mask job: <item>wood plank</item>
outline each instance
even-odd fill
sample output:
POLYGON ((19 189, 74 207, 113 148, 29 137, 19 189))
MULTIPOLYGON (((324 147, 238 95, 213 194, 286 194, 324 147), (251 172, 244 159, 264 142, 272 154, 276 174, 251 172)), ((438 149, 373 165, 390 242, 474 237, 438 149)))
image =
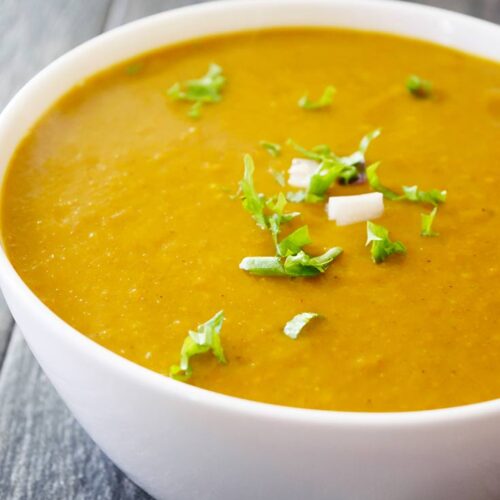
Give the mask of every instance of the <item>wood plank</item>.
POLYGON ((4 68, 0 82, 0 108, 4 107, 8 100, 28 79, 54 59, 70 49, 102 31, 111 4, 109 0, 52 0, 48 1, 30 0, 0 0, 0 67, 4 68))
POLYGON ((414 3, 429 5, 457 12, 466 14, 493 22, 500 23, 500 0, 404 0, 414 3))
POLYGON ((167 10, 192 4, 203 3, 211 0, 114 0, 110 11, 106 25, 106 30, 111 29, 120 25, 140 18, 158 13, 167 10))
POLYGON ((0 373, 2 368, 5 354, 6 354, 8 345, 11 337, 11 333, 14 323, 6 304, 3 298, 0 293, 0 373))
POLYGON ((42 372, 16 327, 0 378, 0 498, 11 499, 73 499, 92 500, 97 498, 104 499, 142 500, 150 498, 122 474, 102 453, 73 418, 42 372))
MULTIPOLYGON (((0 375, 0 498, 79 499, 111 498, 130 499, 149 498, 122 474, 99 450, 72 417, 38 366, 17 330, 7 350, 11 320, 2 298, 0 304, 0 367, 6 350, 5 361, 0 375)), ((0 108, 4 106, 9 98, 37 71, 61 54, 103 30, 111 2, 107 0, 88 0, 84 2, 77 0, 52 0, 48 2, 33 0, 3 0, 0 4, 0 64, 9 71, 4 72, 0 81, 0 108)))

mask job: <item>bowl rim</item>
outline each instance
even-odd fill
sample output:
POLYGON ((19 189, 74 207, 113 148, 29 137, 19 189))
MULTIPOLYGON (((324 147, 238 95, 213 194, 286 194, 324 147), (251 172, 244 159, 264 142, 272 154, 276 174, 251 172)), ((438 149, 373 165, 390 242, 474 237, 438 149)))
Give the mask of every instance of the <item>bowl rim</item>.
MULTIPOLYGON (((493 414, 500 415, 500 398, 471 404, 439 409, 411 411, 385 412, 361 412, 313 409, 284 406, 245 399, 212 391, 174 380, 133 362, 100 345, 67 323, 44 304, 21 278, 7 256, 2 242, 0 246, 0 284, 7 297, 12 293, 24 303, 57 340, 69 344, 97 362, 107 365, 125 380, 132 379, 146 386, 150 386, 162 393, 191 401, 208 408, 256 418, 324 425, 386 428, 443 425, 466 420, 483 419, 493 414)), ((457 20, 480 29, 493 29, 500 34, 500 26, 462 14, 451 12, 443 9, 391 0, 276 0, 220 0, 212 2, 196 4, 166 11, 125 24, 91 39, 62 55, 39 72, 18 91, 0 114, 0 141, 5 126, 19 113, 18 108, 30 99, 30 93, 38 84, 40 80, 82 52, 91 52, 114 38, 117 34, 147 27, 150 23, 162 21, 179 13, 202 17, 207 11, 249 8, 264 8, 269 5, 292 6, 317 5, 348 6, 353 9, 370 8, 382 12, 386 9, 397 9, 410 17, 413 12, 429 12, 447 21, 457 20)), ((11 152, 0 176, 0 185, 2 189, 8 162, 12 156, 11 152)), ((38 120, 44 113, 36 115, 38 120)), ((116 65, 124 59, 117 59, 116 65)), ((425 40, 430 38, 413 37, 425 40)), ((394 33, 404 37, 403 33, 394 33)), ((221 31, 214 31, 214 36, 221 31)))

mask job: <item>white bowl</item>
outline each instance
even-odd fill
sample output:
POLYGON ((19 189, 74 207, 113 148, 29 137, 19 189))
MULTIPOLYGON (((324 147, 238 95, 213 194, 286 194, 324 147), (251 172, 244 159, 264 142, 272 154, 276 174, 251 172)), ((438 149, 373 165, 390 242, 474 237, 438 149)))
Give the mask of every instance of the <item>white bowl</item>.
MULTIPOLYGON (((4 252, 0 249, 0 285, 11 310, 37 360, 80 423, 107 455, 139 485, 155 497, 182 500, 326 499, 363 499, 378 500, 431 499, 476 500, 500 497, 500 400, 449 409, 417 412, 377 414, 317 411, 267 405, 221 395, 171 380, 132 363, 102 347, 77 332, 43 305, 16 273, 4 252)), ((52 63, 21 90, 0 116, 0 168, 4 171, 15 148, 31 126, 54 101, 83 78, 124 59, 167 44, 204 35, 251 28, 295 25, 340 26, 396 33, 433 41, 493 59, 500 60, 500 27, 488 23, 441 10, 394 2, 295 0, 217 2, 171 11, 129 24, 91 40, 52 63)))

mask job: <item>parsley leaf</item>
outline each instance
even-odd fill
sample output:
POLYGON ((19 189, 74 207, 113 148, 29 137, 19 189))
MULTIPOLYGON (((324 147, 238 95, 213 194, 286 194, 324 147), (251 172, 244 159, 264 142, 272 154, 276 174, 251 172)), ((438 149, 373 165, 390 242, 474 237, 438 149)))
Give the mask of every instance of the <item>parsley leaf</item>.
POLYGON ((314 146, 310 151, 290 139, 286 142, 289 144, 304 157, 316 161, 320 163, 316 172, 311 176, 307 190, 287 194, 287 199, 291 202, 300 202, 305 201, 311 203, 323 201, 328 190, 334 182, 338 181, 343 184, 348 184, 357 181, 364 181, 365 177, 365 158, 366 152, 371 142, 380 135, 381 129, 376 129, 365 135, 361 140, 357 151, 348 156, 338 156, 334 154, 329 146, 322 144, 314 146))
POLYGON ((260 141, 260 143, 259 143, 271 156, 276 157, 280 156, 282 148, 279 144, 266 141, 260 141))
POLYGON ((279 242, 277 246, 278 254, 281 256, 287 256, 296 254, 306 245, 310 244, 312 241, 310 237, 307 225, 300 227, 279 242))
POLYGON ((372 260, 377 264, 386 260, 391 254, 398 253, 406 253, 406 248, 402 242, 398 241, 394 242, 390 240, 388 230, 384 227, 380 225, 377 225, 370 221, 367 221, 367 240, 366 245, 372 244, 371 251, 372 260))
POLYGON ((416 97, 421 98, 426 98, 430 96, 432 92, 432 86, 431 82, 420 77, 416 75, 412 75, 407 78, 406 87, 409 92, 416 97))
POLYGON ((316 313, 305 312, 295 315, 291 320, 287 322, 283 330, 285 334, 292 339, 296 339, 302 330, 312 319, 322 317, 316 313))
POLYGON ((377 171, 380 166, 380 162, 376 162, 368 167, 366 171, 367 175, 368 181, 373 190, 380 192, 388 199, 393 200, 405 200, 417 203, 428 203, 434 205, 446 202, 447 191, 434 189, 428 191, 419 190, 418 186, 403 186, 403 194, 401 195, 384 186, 380 181, 378 176, 377 171))
POLYGON ((279 256, 275 257, 245 257, 241 262, 239 266, 242 270, 246 271, 254 275, 276 277, 313 277, 325 272, 328 267, 342 252, 341 247, 333 247, 323 254, 315 257, 310 256, 301 250, 296 255, 288 255, 283 262, 279 256))
POLYGON ((297 254, 286 257, 284 264, 285 271, 288 276, 299 277, 310 277, 318 275, 325 272, 328 267, 343 251, 341 247, 333 247, 317 257, 312 257, 301 250, 297 254))
POLYGON ((244 209, 250 212, 257 225, 262 229, 268 229, 267 217, 264 213, 266 203, 263 195, 257 193, 254 186, 253 177, 255 167, 252 159, 250 155, 245 155, 244 160, 244 175, 242 180, 240 183, 240 187, 243 197, 242 202, 244 209))
POLYGON ((239 268, 250 273, 250 274, 260 276, 266 276, 270 277, 275 276, 282 277, 287 276, 282 263, 280 257, 262 256, 263 257, 258 256, 254 257, 247 257, 243 258, 239 265, 239 268))
POLYGON ((257 193, 254 186, 253 177, 255 168, 253 160, 249 154, 244 156, 244 177, 240 183, 240 187, 242 194, 242 202, 243 206, 252 216, 261 229, 269 229, 273 235, 275 241, 279 233, 281 224, 288 222, 300 214, 297 212, 283 213, 287 202, 286 198, 283 193, 279 193, 276 197, 266 199, 264 195, 257 193))
POLYGON ((311 242, 307 226, 303 226, 292 232, 280 242, 278 238, 281 231, 282 224, 287 223, 300 214, 296 212, 288 213, 284 212, 287 204, 287 200, 284 194, 280 192, 277 196, 266 199, 263 195, 256 193, 253 181, 254 165, 251 155, 244 155, 244 177, 240 184, 243 197, 243 205, 246 210, 251 213, 258 226, 271 232, 277 256, 273 257, 264 256, 247 257, 242 260, 239 267, 251 274, 263 276, 283 276, 298 277, 315 276, 325 271, 328 266, 343 250, 337 246, 319 256, 311 257, 301 249, 311 242))
POLYGON ((305 201, 311 203, 323 201, 326 193, 330 187, 337 179, 341 178, 347 180, 357 176, 357 171, 355 166, 342 163, 341 159, 332 153, 329 147, 325 145, 321 145, 315 146, 312 150, 308 150, 297 144, 293 140, 287 142, 305 157, 319 162, 318 167, 309 180, 309 185, 306 191, 291 192, 286 195, 289 202, 300 202, 305 201))
POLYGON ((310 110, 315 110, 323 108, 328 106, 332 103, 336 90, 334 86, 330 85, 324 89, 322 96, 316 101, 310 100, 307 93, 299 99, 297 105, 303 109, 310 110))
POLYGON ((306 201, 306 191, 304 190, 298 190, 300 191, 288 192, 286 194, 286 198, 289 202, 294 203, 300 203, 306 201))
MULTIPOLYGON (((380 127, 364 135, 360 141, 357 151, 348 156, 342 157, 340 159, 342 163, 348 165, 357 166, 358 174, 364 181, 365 173, 366 161, 365 157, 369 146, 374 139, 380 136, 381 132, 380 127)), ((359 180, 358 178, 353 180, 359 180)))
POLYGON ((373 190, 379 192, 383 194, 385 198, 392 200, 397 200, 401 199, 401 195, 382 185, 380 181, 378 176, 377 171, 381 164, 380 162, 377 162, 367 167, 366 172, 368 182, 373 190))
POLYGON ((404 194, 403 199, 413 202, 422 203, 427 203, 435 205, 446 202, 447 191, 441 190, 433 189, 429 191, 422 191, 417 188, 419 187, 415 185, 410 187, 406 186, 402 187, 404 194))
POLYGON ((336 159, 325 159, 319 166, 315 173, 311 176, 306 195, 306 201, 311 202, 318 202, 324 200, 326 193, 330 187, 338 178, 342 176, 345 178, 357 174, 355 167, 351 166, 346 166, 336 159))
POLYGON ((438 208, 436 205, 431 212, 427 214, 421 213, 421 236, 430 237, 438 236, 439 233, 433 231, 432 226, 435 217, 437 213, 438 208))
POLYGON ((273 177, 278 184, 282 187, 284 187, 286 183, 285 180, 285 174, 283 171, 279 171, 273 168, 269 168, 268 171, 273 177))
POLYGON ((178 380, 188 380, 192 374, 192 368, 190 365, 190 361, 193 356, 211 351, 215 357, 220 363, 225 364, 226 362, 220 338, 220 333, 224 319, 224 314, 222 309, 206 322, 198 326, 196 331, 190 331, 184 341, 181 350, 180 361, 179 365, 172 365, 170 369, 170 376, 178 380))
POLYGON ((222 98, 221 93, 227 79, 223 76, 222 68, 216 64, 210 64, 207 72, 202 78, 189 80, 182 84, 178 82, 171 86, 167 93, 168 96, 175 100, 189 101, 194 103, 188 112, 189 116, 195 118, 199 117, 201 113, 201 108, 204 103, 214 103, 219 102, 222 98))
POLYGON ((267 224, 273 238, 276 248, 278 248, 278 236, 281 230, 281 224, 287 223, 300 214, 298 212, 284 213, 284 210, 287 203, 285 195, 280 192, 276 198, 271 198, 266 201, 266 205, 272 213, 267 219, 267 224))

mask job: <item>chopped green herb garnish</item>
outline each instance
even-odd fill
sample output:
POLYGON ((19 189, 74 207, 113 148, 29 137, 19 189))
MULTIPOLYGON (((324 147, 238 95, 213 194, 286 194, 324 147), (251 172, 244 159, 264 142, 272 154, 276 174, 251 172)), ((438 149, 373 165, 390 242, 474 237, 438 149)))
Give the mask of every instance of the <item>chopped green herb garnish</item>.
POLYGON ((254 275, 274 277, 313 277, 325 272, 328 267, 342 252, 341 247, 333 247, 320 256, 312 257, 301 250, 295 255, 288 255, 283 262, 280 257, 247 257, 242 260, 239 267, 243 270, 248 272, 254 275))
POLYGON ((310 237, 307 225, 300 227, 279 242, 277 246, 278 254, 281 256, 287 256, 297 254, 305 246, 311 243, 312 241, 310 237))
POLYGON ((366 161, 364 157, 371 143, 375 138, 379 137, 381 133, 381 129, 379 128, 368 133, 364 136, 362 138, 359 145, 358 151, 362 156, 363 154, 363 162, 366 161))
POLYGON ((276 197, 272 198, 266 199, 264 195, 256 192, 253 180, 253 176, 255 168, 253 160, 250 155, 245 155, 244 160, 244 175, 243 179, 240 183, 240 188, 243 196, 242 199, 243 206, 252 216, 261 229, 269 229, 273 235, 273 238, 276 240, 280 230, 281 224, 288 222, 300 214, 296 212, 288 213, 283 213, 287 202, 286 198, 283 193, 279 193, 276 197))
POLYGON ((220 338, 220 333, 224 319, 224 314, 222 310, 217 313, 208 321, 198 326, 196 331, 189 331, 188 335, 185 339, 181 349, 180 361, 179 365, 172 365, 170 369, 170 376, 178 380, 188 380, 192 374, 192 369, 190 361, 193 356, 211 351, 215 357, 220 363, 225 364, 226 362, 220 338))
POLYGON ((287 322, 283 330, 285 334, 292 339, 296 339, 302 330, 312 319, 322 317, 316 313, 305 312, 295 315, 291 320, 287 322))
POLYGON ((289 202, 294 203, 300 203, 305 201, 306 199, 306 191, 302 190, 299 191, 289 192, 286 193, 286 198, 289 202))
POLYGON ((287 143, 291 145, 306 158, 319 162, 318 168, 310 178, 308 189, 304 191, 293 192, 287 194, 287 199, 291 202, 300 202, 305 201, 311 203, 323 201, 326 193, 332 184, 339 178, 349 179, 357 176, 357 171, 355 166, 342 163, 341 159, 332 153, 329 147, 325 145, 320 145, 316 146, 311 150, 307 150, 290 139, 287 143))
POLYGON ((142 70, 143 66, 143 62, 135 62, 126 66, 125 71, 127 75, 134 75, 138 73, 142 70))
POLYGON ((398 241, 394 242, 390 240, 388 230, 384 227, 380 225, 377 225, 370 221, 367 221, 367 240, 366 245, 371 244, 371 255, 374 262, 378 264, 386 260, 391 254, 398 253, 406 253, 406 248, 402 242, 398 241))
POLYGON ((283 171, 279 171, 273 168, 269 168, 268 171, 273 177, 278 184, 282 187, 284 187, 286 183, 285 180, 285 174, 283 171))
POLYGON ((332 157, 335 157, 328 146, 323 144, 316 146, 309 150, 298 144, 291 139, 287 139, 287 144, 291 146, 304 157, 310 159, 320 162, 326 159, 332 159, 332 157))
POLYGON ((244 257, 240 263, 239 268, 254 275, 272 277, 274 276, 279 277, 287 276, 280 257, 262 256, 257 256, 255 257, 244 257))
POLYGON ((201 110, 203 103, 202 101, 196 101, 190 108, 187 113, 189 117, 193 118, 197 118, 201 116, 201 110))
POLYGON ((222 73, 222 68, 215 64, 211 64, 208 69, 207 73, 203 77, 186 81, 184 84, 177 82, 167 91, 167 95, 173 99, 194 102, 187 114, 195 119, 200 116, 201 108, 204 103, 212 103, 219 102, 222 98, 221 92, 225 84, 226 80, 222 73))
POLYGON ((427 214, 421 213, 421 236, 430 237, 438 236, 439 233, 433 231, 432 226, 435 217, 437 213, 438 208, 436 205, 431 212, 427 214))
POLYGON ((402 187, 404 194, 403 199, 413 202, 422 203, 428 203, 434 205, 446 202, 447 191, 441 190, 433 189, 429 191, 420 191, 416 185, 411 187, 405 186, 402 187))
POLYGON ((413 95, 420 98, 426 98, 430 96, 432 92, 432 86, 431 82, 420 77, 416 75, 412 75, 407 79, 406 86, 407 90, 413 95))
POLYGON ((418 189, 418 186, 403 186, 403 194, 399 194, 386 187, 380 182, 377 171, 380 166, 380 162, 376 162, 368 167, 366 170, 368 181, 373 190, 380 192, 388 199, 393 200, 405 200, 418 203, 428 203, 434 205, 445 202, 447 194, 446 190, 441 190, 433 189, 429 191, 422 191, 418 189))
POLYGON ((250 212, 257 225, 262 229, 267 229, 268 227, 267 217, 264 213, 266 203, 263 195, 256 192, 253 180, 253 176, 255 168, 254 163, 250 155, 245 155, 244 160, 244 174, 243 179, 240 183, 240 187, 243 197, 242 202, 244 209, 250 212))
POLYGON ((260 141, 260 144, 271 156, 276 157, 280 156, 282 148, 279 144, 266 141, 260 141))
POLYGON ((284 264, 285 271, 288 276, 301 277, 315 276, 325 272, 328 267, 343 251, 341 247, 333 247, 321 255, 313 257, 301 251, 295 255, 291 255, 286 258, 284 264))
POLYGON ((384 186, 380 181, 378 176, 377 171, 381 164, 380 162, 377 162, 367 167, 366 172, 367 178, 370 185, 373 190, 379 192, 383 194, 385 198, 392 200, 397 200, 401 199, 401 195, 384 186))
POLYGON ((331 185, 340 177, 346 178, 357 175, 356 167, 351 166, 347 166, 336 159, 325 159, 319 166, 315 173, 311 176, 306 195, 306 201, 311 202, 318 202, 324 200, 327 192, 331 185))
POLYGON ((315 110, 323 108, 331 105, 334 96, 336 92, 335 87, 330 85, 326 87, 321 96, 317 101, 312 101, 307 94, 301 97, 298 101, 298 106, 304 109, 311 110, 315 110))
POLYGON ((308 189, 304 191, 293 192, 287 194, 287 199, 291 202, 301 202, 305 201, 311 203, 323 201, 328 190, 334 182, 338 181, 343 184, 348 184, 357 181, 363 181, 365 178, 365 155, 368 148, 373 139, 377 138, 381 132, 379 128, 363 136, 361 140, 357 151, 348 156, 338 156, 334 154, 329 146, 322 144, 316 146, 309 150, 299 145, 290 139, 286 142, 289 144, 304 157, 316 161, 320 163, 317 170, 310 178, 308 189))
POLYGON ((266 199, 263 195, 256 192, 253 181, 254 163, 249 154, 244 156, 244 177, 240 184, 243 197, 243 206, 252 216, 260 228, 269 230, 272 236, 277 255, 273 257, 245 257, 240 264, 240 268, 252 274, 264 276, 281 276, 298 277, 315 276, 325 271, 329 264, 342 252, 342 248, 336 247, 331 249, 319 256, 311 257, 301 249, 311 242, 307 226, 302 226, 279 242, 279 235, 283 224, 288 222, 300 214, 296 212, 288 213, 284 212, 287 202, 285 195, 280 192, 277 196, 266 199))
POLYGON ((267 224, 273 238, 276 247, 278 250, 278 237, 281 230, 281 225, 289 222, 300 214, 298 212, 284 213, 284 210, 287 203, 285 195, 280 192, 276 198, 271 198, 266 201, 266 206, 272 213, 267 219, 267 224))

